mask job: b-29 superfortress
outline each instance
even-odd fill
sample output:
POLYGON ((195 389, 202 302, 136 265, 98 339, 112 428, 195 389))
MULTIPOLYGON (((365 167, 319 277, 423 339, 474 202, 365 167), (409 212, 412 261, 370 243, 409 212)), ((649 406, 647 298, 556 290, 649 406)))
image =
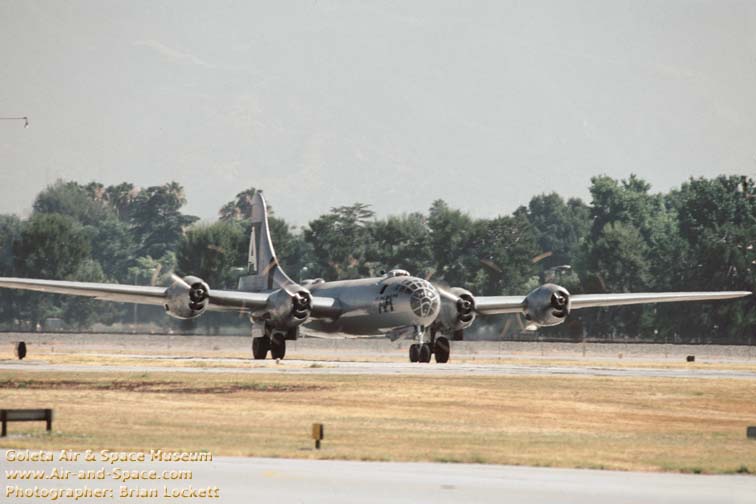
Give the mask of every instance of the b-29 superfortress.
POLYGON ((417 340, 409 348, 409 361, 427 363, 433 355, 437 363, 446 363, 450 356, 450 340, 463 340, 465 329, 470 327, 477 317, 520 312, 531 325, 550 326, 562 324, 572 310, 594 307, 686 301, 721 300, 751 296, 749 291, 598 294, 571 295, 564 287, 550 283, 543 284, 526 295, 512 296, 477 296, 462 287, 440 287, 400 269, 394 269, 379 277, 329 282, 319 278, 295 283, 282 269, 276 257, 269 231, 266 203, 262 194, 257 191, 252 202, 252 225, 246 275, 239 278, 238 290, 214 290, 196 276, 174 277, 169 287, 141 286, 19 278, 0 278, 0 287, 89 297, 102 300, 163 306, 168 315, 181 319, 195 319, 207 310, 247 313, 252 324, 252 351, 254 359, 285 358, 287 340, 296 340, 303 325, 327 332, 354 334, 374 334, 384 332, 408 332, 417 340))

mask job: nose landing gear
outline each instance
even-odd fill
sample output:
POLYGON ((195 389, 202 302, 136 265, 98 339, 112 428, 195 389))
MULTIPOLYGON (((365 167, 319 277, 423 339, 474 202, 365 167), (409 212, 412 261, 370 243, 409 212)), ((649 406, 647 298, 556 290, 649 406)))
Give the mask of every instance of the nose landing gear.
POLYGON ((448 362, 450 354, 450 341, 445 337, 436 337, 436 329, 430 328, 430 342, 423 342, 423 338, 425 331, 424 327, 416 328, 415 335, 419 342, 410 345, 409 352, 409 356, 410 362, 428 363, 431 359, 431 355, 434 355, 437 363, 444 363, 448 362))
POLYGON ((426 363, 430 362, 431 358, 432 350, 431 345, 428 343, 419 344, 415 343, 415 344, 410 345, 409 354, 410 362, 417 362, 426 363))

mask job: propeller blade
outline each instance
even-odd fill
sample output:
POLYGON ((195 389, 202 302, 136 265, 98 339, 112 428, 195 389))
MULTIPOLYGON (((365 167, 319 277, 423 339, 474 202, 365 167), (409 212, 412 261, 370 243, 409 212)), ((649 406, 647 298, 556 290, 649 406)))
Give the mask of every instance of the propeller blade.
POLYGON ((479 259, 479 262, 483 265, 496 272, 501 274, 503 271, 498 265, 491 260, 489 259, 479 259))
POLYGON ((154 268, 150 283, 151 286, 155 286, 156 284, 161 271, 161 265, 159 262, 155 268, 154 268))
POLYGON ((182 278, 177 275, 176 275, 174 271, 170 276, 173 281, 179 283, 188 288, 192 287, 182 278))
POLYGON ((535 264, 546 258, 551 256, 554 253, 551 251, 547 251, 542 253, 531 258, 531 264, 535 264))
POLYGON ((441 296, 451 300, 456 303, 460 300, 459 296, 449 291, 445 288, 441 286, 436 283, 431 284, 434 286, 441 296))

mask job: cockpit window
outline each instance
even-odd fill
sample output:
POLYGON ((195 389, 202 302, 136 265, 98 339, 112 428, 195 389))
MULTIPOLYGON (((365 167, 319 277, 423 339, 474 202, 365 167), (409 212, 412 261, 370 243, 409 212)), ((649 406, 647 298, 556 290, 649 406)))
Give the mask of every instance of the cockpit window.
POLYGON ((393 290, 398 294, 411 294, 412 290, 407 286, 403 284, 394 284, 393 290))

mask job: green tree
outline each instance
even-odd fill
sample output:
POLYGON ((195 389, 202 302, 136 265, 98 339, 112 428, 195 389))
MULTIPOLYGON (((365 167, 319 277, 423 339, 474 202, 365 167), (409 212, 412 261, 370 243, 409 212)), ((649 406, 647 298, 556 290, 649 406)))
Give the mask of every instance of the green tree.
POLYGON ((474 276, 470 270, 470 242, 472 235, 472 227, 473 221, 470 216, 456 209, 452 209, 442 200, 437 200, 432 203, 429 213, 428 224, 430 231, 430 241, 435 268, 434 279, 443 281, 451 285, 458 286, 467 286, 474 276))
MULTIPOLYGON (((55 279, 66 279, 75 274, 83 262, 89 257, 90 245, 82 226, 69 217, 55 213, 51 214, 35 214, 24 224, 18 237, 13 243, 14 264, 16 273, 23 277, 55 279)), ((18 306, 25 308, 19 310, 21 317, 40 323, 45 317, 61 315, 61 298, 35 293, 18 294, 18 306)))
POLYGON ((343 279, 356 278, 369 272, 365 264, 369 245, 369 237, 368 222, 375 214, 366 204, 356 203, 350 206, 332 208, 330 213, 322 216, 310 222, 304 233, 304 238, 312 248, 313 255, 312 270, 313 276, 320 276, 330 279, 343 279))
MULTIPOLYGON (((668 214, 662 195, 651 194, 649 184, 632 174, 627 180, 618 181, 605 176, 593 177, 590 189, 592 199, 590 211, 592 222, 589 238, 583 242, 582 249, 576 264, 584 292, 636 292, 650 290, 654 283, 650 267, 653 261, 652 252, 661 230, 665 229, 665 219, 674 218, 668 214)), ((653 307, 642 306, 592 310, 579 314, 592 333, 604 335, 635 335, 653 325, 653 307)))
POLYGON ((132 226, 138 246, 135 256, 163 257, 167 252, 173 252, 178 244, 185 228, 198 220, 195 216, 181 214, 180 210, 186 203, 186 198, 182 186, 175 182, 171 182, 160 186, 152 186, 141 191, 135 198, 129 213, 129 222, 132 226))
POLYGON ((141 190, 130 183, 124 182, 120 184, 109 186, 105 189, 105 193, 104 198, 122 221, 128 221, 135 202, 141 190))
MULTIPOLYGON (((219 211, 219 216, 220 220, 225 222, 247 220, 251 218, 252 212, 252 205, 253 199, 258 190, 253 186, 238 193, 234 199, 223 205, 219 211)), ((266 201, 267 210, 269 215, 273 214, 272 206, 266 201)))
POLYGON ((121 282, 128 282, 128 268, 133 262, 137 247, 129 225, 113 215, 109 216, 93 226, 85 226, 84 230, 91 242, 91 257, 100 264, 106 277, 121 282))
POLYGON ((606 225, 612 222, 621 222, 631 224, 637 228, 646 240, 650 240, 656 217, 665 210, 662 194, 649 194, 650 184, 632 174, 627 180, 618 181, 605 176, 592 177, 590 191, 592 196, 591 211, 592 224, 591 231, 591 239, 597 239, 606 225))
POLYGON ((123 282, 137 285, 168 286, 173 282, 172 275, 177 270, 176 261, 176 253, 170 252, 157 259, 147 256, 138 257, 133 260, 133 264, 128 268, 127 281, 123 282))
MULTIPOLYGON (((20 236, 22 226, 22 222, 16 216, 10 215, 0 215, 0 276, 11 277, 16 275, 15 270, 15 255, 13 249, 13 244, 20 236)), ((7 324, 12 322, 17 317, 18 307, 15 305, 18 298, 17 292, 6 289, 0 289, 0 321, 7 324)))
MULTIPOLYGON (((714 179, 691 179, 667 197, 668 205, 676 211, 679 228, 678 249, 682 251, 671 261, 662 255, 657 262, 667 262, 666 286, 672 289, 719 290, 756 290, 756 193, 753 180, 746 177, 721 176, 714 179)), ((707 341, 732 340, 746 341, 756 333, 756 304, 751 298, 735 302, 715 304, 707 303, 684 309, 678 306, 660 307, 659 325, 667 333, 677 335, 694 334, 707 341)))
POLYGON ((107 277, 125 281, 127 269, 133 258, 136 246, 129 225, 121 219, 109 202, 108 189, 96 182, 83 186, 75 182, 59 181, 40 192, 35 201, 34 208, 35 214, 55 214, 66 215, 82 226, 89 239, 93 258, 102 266, 107 277))
POLYGON ((598 277, 601 284, 601 290, 605 292, 629 292, 645 290, 649 282, 648 265, 647 257, 648 247, 639 230, 631 224, 615 221, 606 224, 591 246, 588 259, 592 269, 598 277))
POLYGON ((19 238, 22 228, 22 223, 19 218, 13 215, 0 215, 0 276, 12 276, 15 271, 15 257, 13 249, 13 243, 19 238))
POLYGON ((239 255, 240 244, 247 241, 242 226, 235 222, 221 222, 210 224, 204 224, 196 225, 188 230, 180 241, 176 253, 176 267, 180 275, 195 275, 206 281, 212 288, 219 289, 235 288, 235 276, 234 268, 242 265, 239 255))
POLYGON ((62 279, 74 273, 82 262, 90 255, 90 244, 83 227, 69 217, 58 214, 35 214, 23 226, 19 237, 13 244, 13 252, 15 256, 15 269, 19 275, 36 278, 62 279))
POLYGON ((413 213, 408 215, 392 216, 369 224, 369 246, 367 250, 367 262, 373 265, 374 274, 380 270, 388 270, 398 268, 407 270, 412 274, 425 277, 434 271, 432 253, 430 243, 430 230, 425 216, 419 213, 413 213))
POLYGON ((93 199, 93 192, 75 182, 58 180, 38 194, 33 205, 34 213, 57 214, 69 216, 75 221, 83 225, 95 225, 103 220, 113 216, 107 204, 102 200, 93 199))
POLYGON ((483 219, 475 221, 472 227, 467 256, 462 259, 467 261, 467 269, 472 275, 466 282, 467 286, 480 294, 522 294, 528 281, 535 274, 536 270, 530 259, 539 251, 534 230, 524 215, 502 216, 492 219, 483 219))
POLYGON ((527 208, 521 207, 515 214, 524 212, 534 231, 540 252, 551 254, 538 263, 541 270, 563 265, 572 265, 578 260, 581 245, 585 240, 591 227, 591 221, 590 208, 579 199, 572 198, 565 203, 564 199, 556 193, 537 195, 531 199, 527 208))

